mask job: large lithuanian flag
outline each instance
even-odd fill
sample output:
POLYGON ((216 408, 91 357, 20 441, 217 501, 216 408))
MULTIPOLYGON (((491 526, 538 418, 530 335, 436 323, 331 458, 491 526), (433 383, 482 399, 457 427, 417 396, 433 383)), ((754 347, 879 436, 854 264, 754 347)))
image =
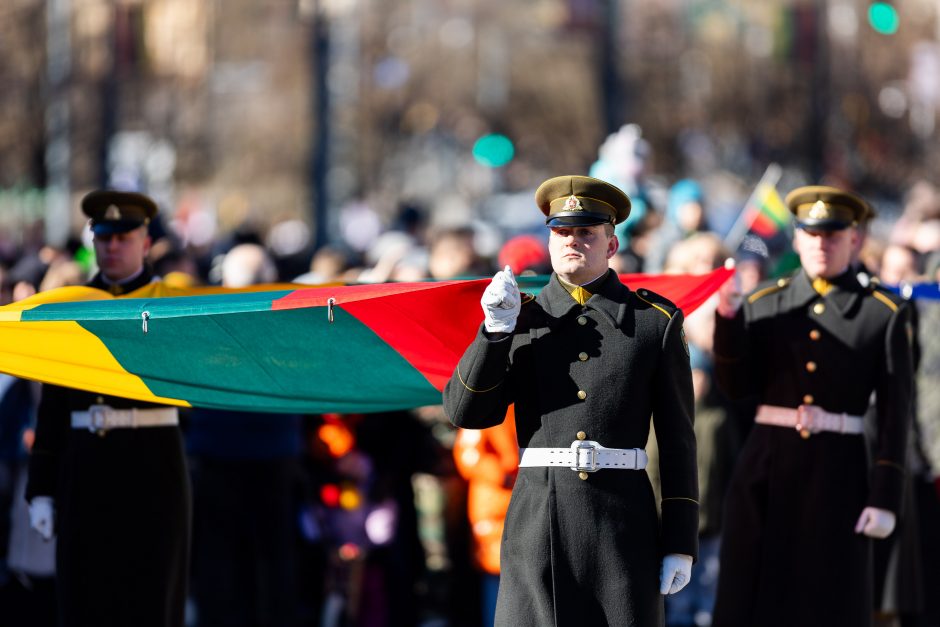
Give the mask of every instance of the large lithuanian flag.
MULTIPOLYGON (((268 285, 238 291, 219 288, 177 288, 166 282, 154 283, 119 299, 94 288, 72 287, 55 290, 0 308, 0 373, 117 396, 184 406, 280 412, 341 413, 383 411, 440 403, 440 392, 483 319, 478 300, 490 279, 453 281, 346 286, 268 285)), ((648 288, 672 300, 687 314, 703 303, 732 273, 721 268, 708 275, 625 275, 620 278, 631 288, 648 288)), ((523 291, 538 291, 546 277, 521 283, 523 291)))

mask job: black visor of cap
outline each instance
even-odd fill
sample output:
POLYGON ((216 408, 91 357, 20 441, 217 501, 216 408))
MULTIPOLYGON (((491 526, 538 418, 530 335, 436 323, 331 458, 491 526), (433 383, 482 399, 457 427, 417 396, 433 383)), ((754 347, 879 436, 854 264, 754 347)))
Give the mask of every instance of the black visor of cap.
POLYGON ((820 231, 831 232, 846 229, 851 224, 840 221, 816 221, 808 220, 806 221, 801 221, 797 223, 798 228, 811 231, 820 231))
POLYGON ((107 235, 127 232, 144 225, 144 221, 136 219, 125 219, 123 220, 106 220, 93 222, 91 226, 92 232, 97 235, 107 235))
POLYGON ((552 215, 546 219, 546 226, 551 227, 576 226, 590 226, 600 224, 612 224, 612 220, 610 215, 606 214, 583 211, 562 213, 552 215))

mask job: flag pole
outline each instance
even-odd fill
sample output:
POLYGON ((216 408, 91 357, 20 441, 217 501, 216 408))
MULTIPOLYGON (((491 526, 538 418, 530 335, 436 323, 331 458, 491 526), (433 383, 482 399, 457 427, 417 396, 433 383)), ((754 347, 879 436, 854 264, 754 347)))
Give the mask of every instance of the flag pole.
POLYGON ((775 188, 782 175, 782 168, 776 163, 771 162, 767 167, 760 180, 752 191, 739 215, 726 236, 723 243, 730 252, 734 253, 740 245, 754 221, 757 212, 747 210, 754 204, 760 190, 767 185, 775 188))

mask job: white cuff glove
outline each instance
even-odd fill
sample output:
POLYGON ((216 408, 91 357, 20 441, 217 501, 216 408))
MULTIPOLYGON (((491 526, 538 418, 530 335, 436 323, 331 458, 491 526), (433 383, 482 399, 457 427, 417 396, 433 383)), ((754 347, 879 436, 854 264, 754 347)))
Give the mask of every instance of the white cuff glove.
POLYGON ((872 507, 865 507, 862 512, 855 527, 855 533, 862 533, 870 538, 883 539, 889 536, 894 530, 896 523, 896 517, 894 513, 888 510, 872 507))
MULTIPOLYGON (((717 307, 718 314, 725 318, 734 318, 742 303, 743 299, 741 292, 741 286, 740 279, 736 271, 719 289, 719 303, 717 307)), ((734 269, 734 260, 730 258, 725 261, 725 267, 729 269, 734 269)))
POLYGON ((53 498, 46 496, 37 496, 29 501, 29 508, 30 526, 34 529, 42 536, 44 540, 51 540, 54 530, 54 507, 53 498))
POLYGON ((481 302, 485 317, 484 325, 487 332, 510 332, 514 330, 521 307, 521 295, 510 266, 507 265, 504 270, 497 272, 491 282, 484 291, 481 302))
POLYGON ((693 561, 691 556, 683 554, 669 554, 663 557, 660 578, 660 593, 665 595, 677 593, 688 584, 691 578, 691 572, 693 561))

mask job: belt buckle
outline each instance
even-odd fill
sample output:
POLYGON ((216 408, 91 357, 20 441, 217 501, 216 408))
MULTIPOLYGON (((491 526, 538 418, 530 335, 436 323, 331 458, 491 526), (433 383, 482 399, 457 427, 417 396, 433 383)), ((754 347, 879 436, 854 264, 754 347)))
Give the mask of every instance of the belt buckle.
POLYGON ((819 408, 813 405, 800 405, 797 409, 797 419, 795 427, 803 439, 808 439, 812 433, 817 432, 816 418, 819 408))
POLYGON ((104 436, 107 432, 109 428, 107 418, 112 409, 109 405, 91 405, 88 410, 89 416, 89 432, 96 433, 100 436, 104 436))
POLYGON ((595 472, 599 469, 597 457, 598 446, 596 442, 588 440, 572 442, 571 449, 574 454, 574 463, 571 467, 572 470, 578 472, 595 472), (588 461, 586 465, 581 463, 583 453, 587 453, 588 461))

